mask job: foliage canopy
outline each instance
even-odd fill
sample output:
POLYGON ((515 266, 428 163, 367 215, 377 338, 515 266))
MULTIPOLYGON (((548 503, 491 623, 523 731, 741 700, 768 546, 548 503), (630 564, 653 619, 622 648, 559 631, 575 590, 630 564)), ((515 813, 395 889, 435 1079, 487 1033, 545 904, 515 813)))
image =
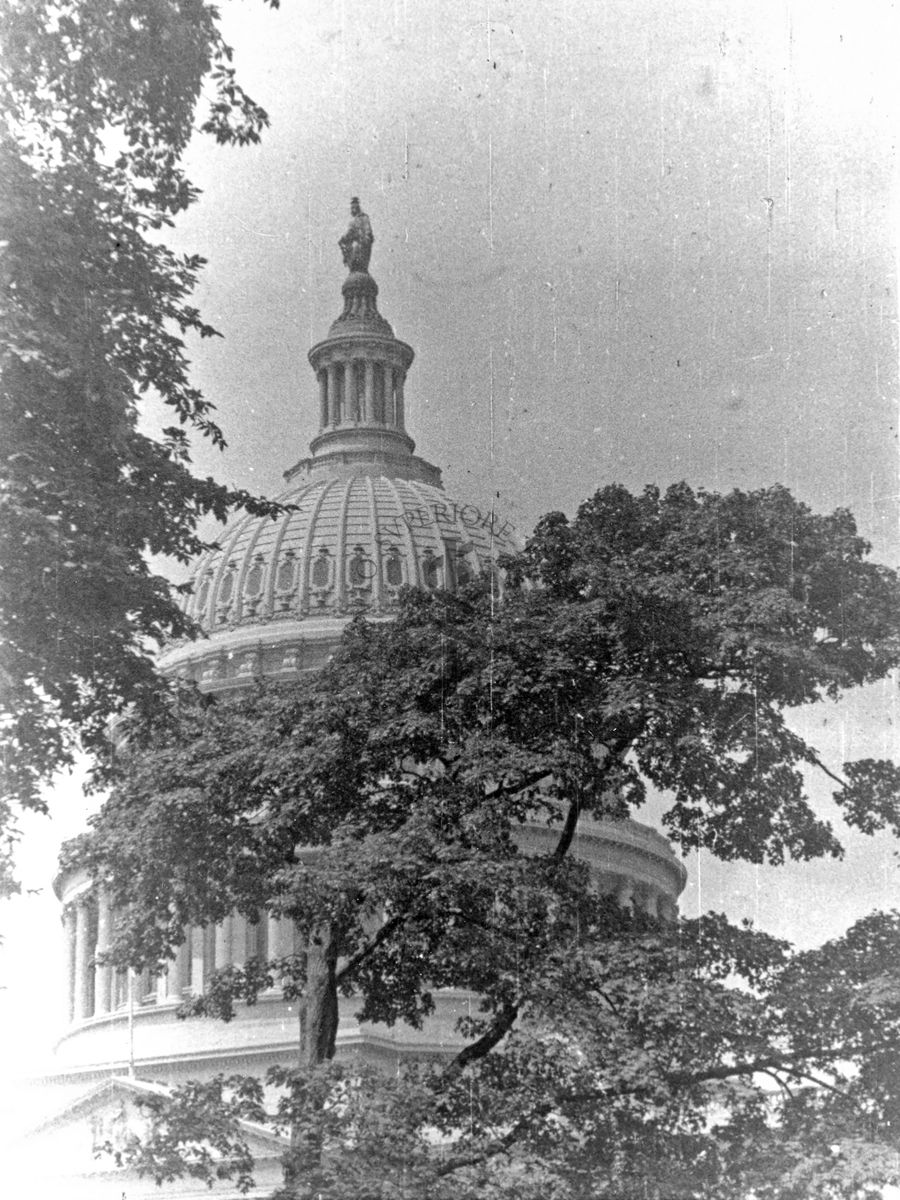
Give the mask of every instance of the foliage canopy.
POLYGON ((846 822, 867 832, 898 826, 897 768, 870 760, 833 771, 789 725, 789 711, 880 678, 898 663, 900 581, 874 562, 847 512, 816 516, 781 488, 719 496, 679 487, 636 495, 608 486, 584 504, 573 522, 551 513, 507 570, 503 602, 479 585, 455 595, 410 593, 392 625, 351 624, 334 659, 320 674, 218 700, 183 694, 163 722, 133 725, 128 772, 69 857, 107 888, 117 913, 113 960, 139 967, 166 962, 188 925, 220 921, 235 909, 255 920, 262 909, 292 918, 303 936, 301 953, 217 972, 188 1009, 224 1019, 274 981, 299 998, 304 1012, 300 1066, 271 1073, 280 1098, 277 1115, 256 1079, 193 1084, 160 1106, 153 1135, 133 1149, 136 1163, 159 1178, 213 1169, 183 1153, 194 1142, 229 1146, 236 1175, 248 1182, 237 1117, 274 1120, 291 1133, 284 1195, 369 1198, 637 1197, 796 1198, 857 1196, 897 1176, 900 1145, 900 914, 873 914, 821 949, 804 952, 717 915, 670 922, 630 911, 596 890, 577 841, 586 820, 626 817, 651 785, 665 795, 668 836, 726 859, 775 863, 841 853, 838 836, 807 798, 804 772, 820 766, 832 776, 846 822), (468 989, 474 999, 453 1054, 388 1075, 334 1057, 339 995, 353 996, 361 1020, 421 1025, 442 987, 468 989), (521 850, 526 827, 547 830, 545 853, 521 850))
POLYGON ((13 802, 41 808, 38 786, 71 759, 78 729, 83 745, 102 756, 108 719, 128 704, 153 705, 163 690, 150 653, 155 642, 192 632, 169 583, 149 568, 146 555, 168 555, 185 563, 203 547, 197 523, 208 514, 222 520, 238 505, 263 514, 272 506, 191 473, 189 432, 225 445, 208 403, 188 379, 188 340, 216 335, 189 300, 203 259, 167 249, 159 233, 199 195, 179 164, 199 118, 202 131, 231 146, 257 141, 268 118, 238 85, 215 6, 196 0, 6 0, 0 6, 0 218, 3 232, 3 318, 0 324, 0 417, 4 447, 0 496, 2 754, 4 819, 10 818, 13 802), (165 413, 158 436, 149 431, 156 411, 165 413))

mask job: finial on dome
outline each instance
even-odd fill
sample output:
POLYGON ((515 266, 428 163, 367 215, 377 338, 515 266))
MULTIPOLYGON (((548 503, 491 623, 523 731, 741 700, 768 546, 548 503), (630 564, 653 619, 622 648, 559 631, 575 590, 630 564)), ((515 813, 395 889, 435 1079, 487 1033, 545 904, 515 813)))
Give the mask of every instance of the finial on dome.
POLYGON ((350 204, 351 217, 347 231, 338 241, 344 263, 350 272, 368 273, 368 268, 374 237, 368 215, 362 211, 358 197, 352 197, 350 204))

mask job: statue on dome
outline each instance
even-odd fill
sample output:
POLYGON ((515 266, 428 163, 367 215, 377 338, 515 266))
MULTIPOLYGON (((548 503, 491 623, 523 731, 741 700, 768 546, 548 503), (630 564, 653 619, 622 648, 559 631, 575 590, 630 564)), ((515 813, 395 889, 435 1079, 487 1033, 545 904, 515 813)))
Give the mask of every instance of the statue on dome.
POLYGON ((369 218, 361 209, 358 197, 352 197, 351 202, 351 219, 346 233, 338 241, 340 247, 344 263, 351 272, 367 272, 374 238, 369 218))

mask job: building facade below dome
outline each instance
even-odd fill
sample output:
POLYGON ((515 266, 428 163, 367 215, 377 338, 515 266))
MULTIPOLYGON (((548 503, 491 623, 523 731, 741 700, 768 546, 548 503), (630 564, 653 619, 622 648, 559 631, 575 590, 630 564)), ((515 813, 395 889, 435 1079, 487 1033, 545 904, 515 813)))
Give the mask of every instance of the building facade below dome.
MULTIPOLYGON (((94 961, 109 939, 112 914, 84 872, 69 872, 56 882, 63 909, 67 948, 67 1000, 70 1023, 56 1050, 60 1074, 92 1080, 127 1069, 130 1061, 141 1078, 173 1084, 226 1071, 263 1071, 297 1052, 297 1007, 285 1001, 278 989, 262 994, 256 1005, 237 1004, 235 1020, 176 1020, 175 1011, 182 1002, 203 991, 213 971, 244 964, 249 958, 281 957, 300 949, 290 922, 260 912, 255 923, 235 914, 217 926, 191 927, 167 970, 154 976, 149 970, 133 977, 94 961)), ((614 895, 622 905, 668 920, 677 914, 677 898, 685 883, 685 871, 662 835, 635 821, 582 818, 573 851, 590 866, 593 884, 600 893, 614 895)), ((460 1045, 456 1024, 478 1001, 467 991, 443 988, 435 993, 435 1012, 418 1031, 402 1023, 391 1027, 360 1023, 355 1016, 358 1000, 342 997, 337 1042, 338 1056, 351 1054, 395 1067, 399 1058, 450 1053, 460 1045)), ((552 853, 559 831, 541 823, 524 825, 517 840, 523 853, 552 853)))

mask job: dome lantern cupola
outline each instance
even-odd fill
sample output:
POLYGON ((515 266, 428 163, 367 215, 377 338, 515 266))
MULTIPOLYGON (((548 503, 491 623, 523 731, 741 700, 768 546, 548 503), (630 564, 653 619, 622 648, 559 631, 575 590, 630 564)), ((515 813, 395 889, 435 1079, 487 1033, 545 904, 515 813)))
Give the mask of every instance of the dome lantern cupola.
MULTIPOLYGON (((369 219, 355 196, 351 202, 351 223, 339 243, 348 274, 342 286, 343 310, 332 324, 326 338, 311 348, 308 357, 318 383, 319 432, 310 444, 312 459, 298 465, 299 469, 318 471, 319 466, 359 468, 367 463, 399 468, 404 476, 439 485, 438 469, 413 456, 415 445, 405 429, 404 394, 405 379, 414 357, 413 348, 396 338, 390 324, 377 310, 378 285, 368 270, 373 237, 369 219)), ((292 478, 297 468, 286 476, 292 478)))
POLYGON ((478 577, 497 575, 497 559, 517 548, 513 528, 493 508, 446 495, 439 468, 416 455, 405 426, 404 383, 415 354, 377 310, 378 287, 368 270, 373 239, 370 220, 353 199, 350 225, 338 242, 348 274, 342 286, 343 310, 308 356, 318 382, 319 431, 310 444, 311 454, 284 473, 288 488, 278 497, 286 509, 274 519, 242 513, 227 526, 217 544, 197 561, 184 607, 206 636, 201 640, 170 645, 159 662, 164 671, 194 680, 206 691, 225 691, 245 686, 258 677, 284 678, 320 667, 336 646, 348 621, 359 614, 376 621, 395 617, 404 586, 453 590, 478 577))

